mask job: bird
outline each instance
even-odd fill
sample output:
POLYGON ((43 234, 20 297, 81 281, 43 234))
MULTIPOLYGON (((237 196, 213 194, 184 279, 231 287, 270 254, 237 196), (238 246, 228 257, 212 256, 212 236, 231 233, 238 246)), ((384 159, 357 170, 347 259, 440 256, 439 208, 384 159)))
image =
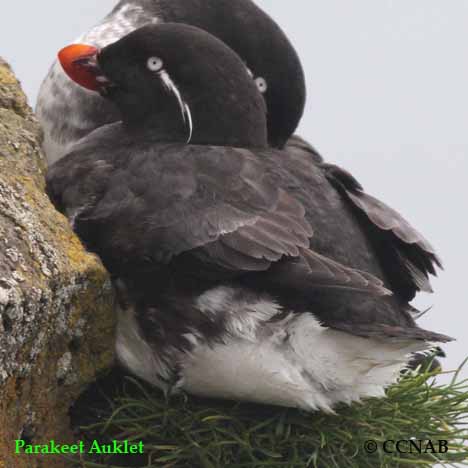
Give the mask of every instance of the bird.
MULTIPOLYGON (((305 170, 311 171, 310 165, 318 166, 337 190, 329 201, 342 209, 334 234, 341 236, 341 248, 322 246, 332 258, 375 274, 389 283, 394 293, 408 304, 419 291, 432 292, 429 278, 442 264, 431 244, 396 211, 381 201, 367 193, 353 175, 336 165, 327 163, 312 146, 296 135, 290 138, 303 115, 306 94, 304 74, 297 52, 279 26, 250 0, 173 0, 169 2, 161 0, 121 0, 107 17, 79 39, 85 43, 99 48, 111 43, 143 25, 167 21, 188 23, 206 30, 219 38, 239 54, 252 74, 254 81, 265 99, 268 113, 267 118, 269 146, 285 150, 292 164, 299 160, 306 165, 305 170)), ((52 163, 63 157, 77 141, 101 126, 119 120, 120 116, 117 110, 98 94, 78 85, 65 74, 57 61, 43 82, 38 98, 36 113, 44 131, 44 149, 48 162, 52 163)))
MULTIPOLYGON (((271 144, 278 147, 285 144, 286 138, 298 124, 304 109, 305 81, 301 63, 290 41, 281 29, 268 15, 250 0, 121 0, 103 20, 77 39, 77 43, 83 43, 98 47, 104 47, 143 25, 166 22, 177 22, 189 24, 205 30, 222 40, 242 57, 257 86, 264 96, 267 103, 269 115, 268 122, 271 144), (287 52, 276 55, 275 50, 287 52), (294 82, 288 79, 294 75, 294 82)), ((40 88, 35 111, 44 133, 43 148, 48 162, 52 163, 64 156, 75 142, 100 126, 117 121, 120 116, 111 105, 96 94, 77 85, 64 74, 60 65, 57 61, 52 65, 40 88)))
MULTIPOLYGON (((47 193, 57 209, 66 215, 85 246, 100 257, 112 277, 117 296, 118 321, 116 347, 118 358, 132 373, 167 392, 185 391, 191 394, 331 412, 336 405, 384 395, 385 388, 395 381, 412 353, 430 348, 434 343, 451 341, 450 337, 417 327, 413 309, 400 295, 388 289, 384 280, 389 277, 374 259, 376 252, 367 243, 357 215, 342 208, 344 198, 359 199, 359 187, 352 176, 309 156, 307 144, 296 141, 284 150, 269 145, 266 102, 240 57, 223 42, 199 28, 174 22, 144 26, 102 49, 83 44, 70 45, 59 52, 59 60, 69 77, 114 104, 122 120, 100 127, 74 145, 71 152, 48 168, 47 193)), ((406 244, 400 254, 412 255, 426 246, 406 244)), ((432 259, 429 251, 420 256, 432 259)))

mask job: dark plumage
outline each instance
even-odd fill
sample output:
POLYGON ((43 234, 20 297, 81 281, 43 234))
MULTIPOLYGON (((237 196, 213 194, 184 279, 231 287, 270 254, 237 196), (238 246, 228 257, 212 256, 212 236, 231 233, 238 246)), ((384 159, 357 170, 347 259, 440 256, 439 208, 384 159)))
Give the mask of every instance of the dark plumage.
MULTIPOLYGON (((303 111, 305 96, 304 76, 297 54, 280 28, 263 12, 249 0, 170 0, 122 0, 106 18, 82 38, 85 42, 99 46, 113 42, 128 32, 154 20, 182 22, 195 25, 212 33, 236 51, 253 72, 267 80, 268 90, 264 95, 268 109, 267 118, 269 143, 280 147, 297 126, 303 111)), ((351 266, 369 271, 384 279, 393 292, 405 302, 410 301, 418 291, 430 291, 429 274, 435 274, 435 267, 440 265, 432 247, 395 211, 364 192, 356 180, 339 167, 323 163, 322 158, 306 143, 293 138, 286 148, 292 164, 299 164, 311 157, 338 191, 334 203, 340 203, 341 211, 336 223, 344 222, 344 228, 340 232, 340 245, 333 248, 341 253, 335 258, 351 266), (355 232, 359 224, 359 235, 355 232)), ((45 131, 45 149, 48 160, 52 162, 64 155, 67 147, 100 126, 117 120, 121 117, 115 107, 95 93, 88 92, 65 77, 59 66, 55 65, 44 82, 39 96, 37 113, 45 131)), ((331 258, 339 254, 329 251, 331 258)), ((165 115, 170 122, 172 117, 165 115)), ((326 223, 334 222, 327 218, 326 223)))
MULTIPOLYGON (((267 105, 268 140, 274 146, 281 146, 296 127, 302 114, 305 97, 304 75, 297 54, 280 28, 262 11, 249 0, 170 0, 122 0, 103 21, 82 37, 85 42, 101 46, 113 42, 132 30, 153 21, 174 21, 195 25, 212 33, 236 51, 257 77, 265 77, 269 89, 264 95, 267 105)), ((347 251, 347 258, 339 257, 346 263, 375 273, 383 277, 394 292, 405 301, 410 301, 418 290, 431 291, 428 277, 440 263, 428 243, 395 211, 363 192, 353 177, 349 177, 341 168, 325 164, 320 166, 342 196, 343 216, 348 216, 349 209, 353 211, 352 223, 346 223, 346 230, 341 233, 343 250, 347 251), (356 236, 361 242, 357 252, 350 242, 356 236), (363 262, 359 259, 370 249, 374 253, 363 262), (357 232, 356 218, 364 235, 357 232)), ((45 133, 45 148, 48 159, 52 162, 62 156, 70 145, 99 126, 120 119, 119 114, 110 103, 102 100, 97 94, 88 92, 67 79, 56 64, 44 82, 39 96, 37 112, 45 133), (74 118, 61 118, 70 115, 74 118)), ((310 156, 318 163, 321 159, 308 144, 294 140, 286 147, 299 164, 310 156)))
MULTIPOLYGON (((424 270, 432 259, 428 245, 392 211, 394 222, 385 223, 386 207, 361 191, 358 183, 346 172, 326 164, 303 142, 294 138, 285 151, 268 148, 265 105, 239 57, 216 38, 189 26, 169 24, 142 28, 98 53, 98 70, 89 56, 76 62, 91 68, 96 77, 102 73, 108 81, 96 81, 96 88, 121 110, 123 122, 100 128, 75 146, 72 152, 49 169, 46 188, 56 206, 70 217, 77 232, 89 249, 99 254, 114 278, 120 301, 120 328, 117 348, 122 361, 140 376, 159 386, 176 385, 194 393, 239 398, 294 406, 328 409, 335 403, 378 394, 394 379, 409 353, 429 347, 427 342, 451 339, 416 327, 405 291, 389 296, 382 283, 393 286, 394 276, 374 245, 386 229, 395 247, 393 255, 424 270), (192 118, 191 144, 186 145, 188 112, 192 118)), ((408 276, 407 287, 415 289, 414 278, 408 276)))
MULTIPOLYGON (((80 38, 81 42, 99 47, 103 47, 114 42, 134 30, 154 22, 174 22, 192 25, 207 31, 221 40, 237 52, 256 79, 265 80, 267 88, 263 95, 268 108, 268 132, 272 146, 282 147, 297 125, 303 113, 305 98, 305 81, 300 61, 289 40, 276 23, 250 0, 121 0, 107 17, 80 38)), ((43 83, 38 98, 36 113, 44 129, 44 149, 50 164, 64 156, 75 142, 100 126, 119 120, 120 116, 111 105, 67 79, 59 64, 55 63, 43 83)))
MULTIPOLYGON (((350 209, 353 217, 358 223, 369 242, 368 248, 379 261, 382 271, 390 288, 398 297, 407 302, 411 301, 418 291, 433 292, 429 280, 429 275, 436 275, 436 267, 442 268, 442 263, 431 244, 396 211, 376 198, 366 193, 361 185, 350 173, 336 165, 325 163, 315 149, 301 139, 291 139, 286 149, 287 153, 294 153, 299 158, 305 158, 309 157, 315 161, 322 170, 324 174, 340 195, 344 205, 350 209)), ((343 231, 342 237, 352 237, 353 227, 343 231)))

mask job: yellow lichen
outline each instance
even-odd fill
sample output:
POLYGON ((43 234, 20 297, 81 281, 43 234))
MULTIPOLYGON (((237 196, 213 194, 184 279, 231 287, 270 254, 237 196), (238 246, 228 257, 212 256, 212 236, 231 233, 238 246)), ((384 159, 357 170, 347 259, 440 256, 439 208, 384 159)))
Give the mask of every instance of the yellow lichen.
MULTIPOLYGON (((34 440, 70 439, 68 409, 83 388, 112 363, 115 320, 110 292, 105 286, 107 274, 98 259, 86 251, 72 230, 66 218, 57 212, 44 192, 44 159, 40 152, 39 128, 17 81, 9 67, 0 59, 0 155, 0 181, 5 188, 5 202, 1 220, 5 224, 8 241, 22 254, 25 271, 20 270, 24 280, 15 287, 16 306, 20 309, 30 305, 31 323, 15 322, 11 335, 22 339, 6 343, 5 349, 9 356, 8 379, 0 385, 0 465, 30 468, 41 466, 41 460, 13 456, 10 444, 22 431, 27 420, 34 414, 34 440), (60 360, 65 354, 72 354, 71 378, 65 385, 58 382, 57 372, 60 360), (79 337, 79 347, 70 346, 72 339, 79 337)), ((63 467, 63 460, 47 458, 47 467, 63 467)), ((6 265, 6 273, 15 272, 15 265, 6 265)))
POLYGON ((14 85, 18 84, 18 82, 11 70, 6 66, 0 66, 0 85, 14 85))

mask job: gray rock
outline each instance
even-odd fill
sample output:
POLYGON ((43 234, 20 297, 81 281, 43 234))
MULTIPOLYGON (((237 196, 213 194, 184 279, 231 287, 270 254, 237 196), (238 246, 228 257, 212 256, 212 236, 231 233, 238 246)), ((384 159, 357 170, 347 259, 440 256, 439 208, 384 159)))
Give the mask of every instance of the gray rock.
MULTIPOLYGON (((17 80, 8 65, 0 58, 0 466, 30 467, 41 466, 37 457, 17 458, 14 454, 14 441, 23 434, 37 444, 46 443, 51 440, 69 442, 73 440, 69 428, 68 409, 83 388, 112 363, 114 323, 111 292, 106 272, 96 257, 86 253, 64 217, 55 211, 44 191, 45 159, 40 149, 41 132, 17 80)), ((47 457, 47 467, 63 466, 63 460, 47 457)))

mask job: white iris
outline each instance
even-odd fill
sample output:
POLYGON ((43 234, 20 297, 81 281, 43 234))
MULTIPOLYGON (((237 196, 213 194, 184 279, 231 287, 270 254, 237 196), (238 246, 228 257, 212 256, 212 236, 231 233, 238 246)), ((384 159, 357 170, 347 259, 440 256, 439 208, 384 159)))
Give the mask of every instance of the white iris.
POLYGON ((264 78, 260 77, 257 77, 255 80, 257 87, 262 94, 263 94, 268 90, 268 86, 267 82, 264 78))
POLYGON ((164 65, 163 60, 158 57, 150 57, 147 61, 147 66, 149 70, 154 72, 158 72, 162 70, 164 65))

